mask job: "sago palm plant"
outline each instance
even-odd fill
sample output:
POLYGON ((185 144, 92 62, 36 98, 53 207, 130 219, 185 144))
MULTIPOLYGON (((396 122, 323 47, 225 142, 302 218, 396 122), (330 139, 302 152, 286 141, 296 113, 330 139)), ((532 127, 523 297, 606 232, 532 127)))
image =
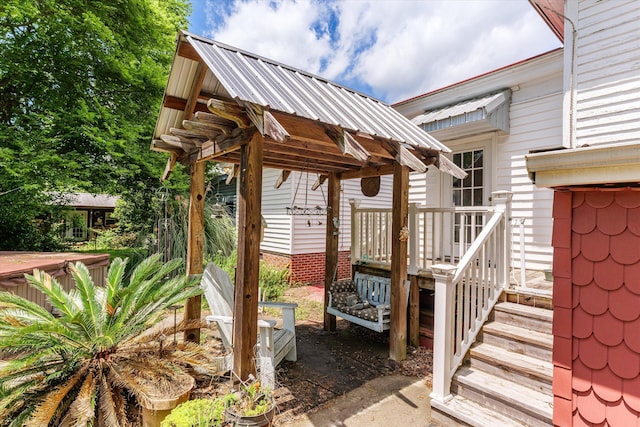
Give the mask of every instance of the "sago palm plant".
POLYGON ((161 264, 157 255, 142 260, 125 283, 124 274, 127 261, 117 258, 111 262, 104 287, 94 286, 87 267, 80 263, 70 266, 76 285, 67 293, 56 280, 44 272, 34 271, 33 276, 26 275, 29 284, 44 293, 54 309, 55 315, 36 304, 9 293, 0 293, 0 350, 4 361, 0 361, 0 426, 129 426, 128 402, 148 403, 151 398, 171 395, 171 388, 193 370, 216 369, 215 361, 201 346, 190 343, 175 343, 169 338, 164 346, 160 339, 166 331, 149 332, 149 327, 156 324, 169 306, 180 303, 199 292, 196 281, 182 276, 171 278, 171 273, 180 267, 180 259, 161 264))

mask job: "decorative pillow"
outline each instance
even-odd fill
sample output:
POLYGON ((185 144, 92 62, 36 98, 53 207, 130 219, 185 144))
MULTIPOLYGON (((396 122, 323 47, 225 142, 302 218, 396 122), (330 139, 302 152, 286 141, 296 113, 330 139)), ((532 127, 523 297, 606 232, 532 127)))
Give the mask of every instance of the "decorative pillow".
POLYGON ((348 279, 343 279, 345 280, 340 280, 332 283, 330 287, 330 292, 333 294, 347 292, 356 293, 356 288, 355 284, 352 280, 348 279))
POLYGON ((350 307, 355 305, 359 303, 360 299, 356 292, 339 292, 337 293, 332 293, 332 302, 334 306, 339 307, 350 307))

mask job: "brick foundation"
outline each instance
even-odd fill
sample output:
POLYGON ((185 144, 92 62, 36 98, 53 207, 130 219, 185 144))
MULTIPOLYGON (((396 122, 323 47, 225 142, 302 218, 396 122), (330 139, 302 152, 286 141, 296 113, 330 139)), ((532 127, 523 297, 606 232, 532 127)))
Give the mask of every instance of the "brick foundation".
MULTIPOLYGON (((288 255, 269 252, 262 252, 263 260, 268 264, 280 268, 289 267, 290 273, 290 283, 300 283, 305 284, 320 285, 324 284, 325 276, 325 253, 315 253, 288 255)), ((350 251, 341 251, 338 255, 338 270, 337 279, 349 278, 351 274, 350 251)))

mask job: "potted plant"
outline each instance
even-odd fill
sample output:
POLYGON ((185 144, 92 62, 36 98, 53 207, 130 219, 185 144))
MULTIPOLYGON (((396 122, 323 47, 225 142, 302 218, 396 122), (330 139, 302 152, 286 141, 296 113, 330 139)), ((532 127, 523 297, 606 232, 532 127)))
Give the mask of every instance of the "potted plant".
POLYGON ((163 337, 171 335, 173 327, 150 333, 149 328, 158 323, 168 307, 178 304, 200 292, 197 281, 175 273, 183 261, 175 260, 164 263, 156 255, 143 260, 125 280, 126 260, 117 258, 112 261, 103 287, 95 286, 86 266, 81 263, 69 266, 75 281, 75 288, 67 292, 51 275, 36 270, 26 277, 32 287, 44 293, 55 311, 55 315, 36 304, 7 292, 0 292, 0 348, 5 362, 0 367, 0 426, 117 425, 129 425, 141 406, 153 407, 159 401, 178 403, 193 386, 193 372, 215 372, 219 362, 200 346, 189 342, 175 342, 163 345, 163 337))
POLYGON ((271 394, 271 390, 267 387, 262 387, 260 382, 250 377, 249 381, 245 383, 241 383, 240 390, 223 397, 226 404, 225 412, 228 420, 235 426, 250 426, 261 427, 271 425, 275 412, 276 406, 271 394))

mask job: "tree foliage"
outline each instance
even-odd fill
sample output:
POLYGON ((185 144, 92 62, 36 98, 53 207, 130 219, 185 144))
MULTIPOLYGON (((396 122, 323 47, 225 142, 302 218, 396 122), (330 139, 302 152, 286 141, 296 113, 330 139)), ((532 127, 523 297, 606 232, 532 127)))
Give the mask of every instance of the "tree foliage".
MULTIPOLYGON (((149 145, 174 50, 177 30, 186 27, 190 6, 187 0, 125 0, 103 1, 69 0, 5 0, 0 6, 0 206, 9 200, 26 199, 50 191, 80 190, 95 193, 119 194, 138 204, 149 203, 152 188, 158 187, 165 160, 164 156, 151 154, 149 145)), ((40 200, 36 197, 30 209, 15 213, 10 221, 4 209, 0 211, 0 241, 8 245, 5 233, 19 234, 15 222, 30 225, 40 200)), ((178 171, 171 185, 186 186, 178 171)))

